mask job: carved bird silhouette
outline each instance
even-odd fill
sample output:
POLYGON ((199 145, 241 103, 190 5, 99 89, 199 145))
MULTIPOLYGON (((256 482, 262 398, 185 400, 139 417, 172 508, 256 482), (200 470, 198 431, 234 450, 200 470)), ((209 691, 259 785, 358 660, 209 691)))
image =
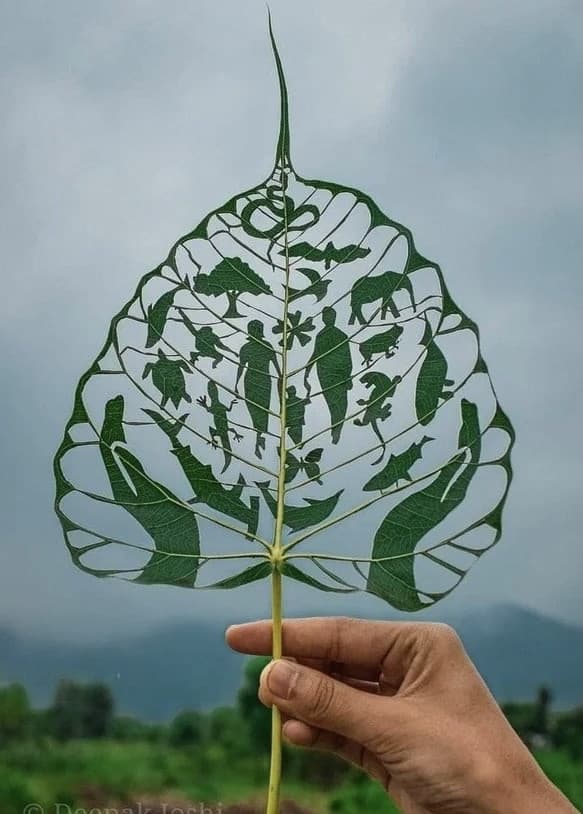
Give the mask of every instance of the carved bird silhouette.
POLYGON ((303 241, 290 246, 280 251, 279 254, 286 254, 290 257, 300 257, 313 262, 318 262, 323 261, 325 265, 325 269, 328 270, 333 262, 338 264, 351 262, 355 260, 364 258, 370 253, 371 249, 361 247, 355 244, 351 244, 341 247, 335 247, 332 241, 328 242, 323 249, 312 245, 307 242, 303 241))
POLYGON ((310 285, 303 289, 289 289, 289 302, 302 296, 315 295, 317 303, 326 297, 328 287, 331 281, 330 279, 322 280, 320 275, 316 270, 309 268, 303 267, 296 270, 300 272, 309 280, 310 285))

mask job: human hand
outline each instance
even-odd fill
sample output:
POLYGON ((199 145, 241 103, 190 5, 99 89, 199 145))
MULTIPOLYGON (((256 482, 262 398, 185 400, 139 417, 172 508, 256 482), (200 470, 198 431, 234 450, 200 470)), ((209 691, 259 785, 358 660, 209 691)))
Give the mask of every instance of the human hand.
MULTIPOLYGON (((380 781, 405 814, 572 814, 576 810, 546 778, 533 758, 512 729, 451 628, 440 624, 371 621, 343 618, 287 619, 283 624, 283 650, 285 658, 270 663, 262 673, 259 696, 264 705, 276 705, 284 716, 283 736, 292 744, 334 752, 380 781)), ((258 655, 271 653, 271 621, 262 621, 229 627, 226 640, 237 651, 258 655)))

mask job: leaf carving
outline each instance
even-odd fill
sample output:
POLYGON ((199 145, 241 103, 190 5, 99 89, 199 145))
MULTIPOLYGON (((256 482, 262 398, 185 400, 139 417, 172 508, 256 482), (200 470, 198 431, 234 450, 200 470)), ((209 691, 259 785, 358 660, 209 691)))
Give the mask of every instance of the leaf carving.
POLYGON ((267 179, 216 208, 174 244, 165 260, 139 281, 136 291, 112 320, 104 347, 77 386, 73 410, 55 460, 56 508, 73 561, 88 573, 144 582, 229 589, 279 574, 325 591, 368 590, 401 610, 418 610, 448 594, 463 578, 472 564, 500 538, 502 513, 512 474, 510 456, 515 432, 498 402, 480 347, 478 328, 451 299, 440 267, 417 252, 410 229, 385 215, 366 193, 331 182, 302 178, 291 163, 287 89, 275 43, 271 34, 280 87, 281 121, 274 167, 267 179))

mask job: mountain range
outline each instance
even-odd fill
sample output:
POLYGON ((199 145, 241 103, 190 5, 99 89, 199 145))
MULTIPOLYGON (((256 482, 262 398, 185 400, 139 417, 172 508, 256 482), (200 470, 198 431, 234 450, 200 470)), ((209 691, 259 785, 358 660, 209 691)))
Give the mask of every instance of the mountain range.
MULTIPOLYGON (((244 658, 230 651, 224 643, 224 627, 217 622, 210 620, 169 624, 142 635, 105 643, 77 644, 50 641, 0 628, 0 682, 21 682, 27 688, 33 704, 40 707, 48 705, 60 678, 105 682, 112 688, 119 711, 152 721, 165 721, 184 708, 206 709, 234 702, 241 679, 244 658)), ((499 701, 519 701, 533 699, 539 686, 546 685, 552 689, 555 707, 566 708, 581 704, 583 683, 583 629, 513 605, 498 605, 446 619, 458 630, 468 652, 499 701)))

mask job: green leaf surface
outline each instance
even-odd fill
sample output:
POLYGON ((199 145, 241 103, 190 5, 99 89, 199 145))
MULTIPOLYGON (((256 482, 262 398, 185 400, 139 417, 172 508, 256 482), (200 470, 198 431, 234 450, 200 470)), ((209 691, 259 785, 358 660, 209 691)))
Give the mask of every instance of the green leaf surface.
POLYGON ((147 311, 148 331, 145 347, 150 348, 154 346, 163 334, 169 312, 172 307, 174 299, 178 289, 176 288, 168 291, 157 300, 154 304, 150 304, 147 311))
POLYGON ((271 572, 271 566, 267 561, 259 564, 249 567, 234 576, 225 578, 208 585, 203 586, 199 586, 207 589, 211 588, 230 589, 239 587, 268 577, 271 572))
POLYGON ((326 592, 341 593, 352 593, 355 589, 348 587, 343 587, 338 584, 327 584, 304 572, 295 566, 290 562, 285 562, 282 568, 282 573, 293 580, 301 582, 309 586, 326 592))
MULTIPOLYGON (((462 503, 480 460, 481 438, 476 404, 462 399, 462 423, 459 439, 460 452, 445 464, 428 486, 404 499, 385 517, 374 538, 372 556, 381 561, 371 564, 367 584, 368 591, 390 600, 392 605, 400 610, 415 611, 425 605, 416 587, 413 554, 419 541, 434 527, 462 503)), ((454 569, 453 573, 461 578, 464 572, 443 560, 444 567, 454 569)))

